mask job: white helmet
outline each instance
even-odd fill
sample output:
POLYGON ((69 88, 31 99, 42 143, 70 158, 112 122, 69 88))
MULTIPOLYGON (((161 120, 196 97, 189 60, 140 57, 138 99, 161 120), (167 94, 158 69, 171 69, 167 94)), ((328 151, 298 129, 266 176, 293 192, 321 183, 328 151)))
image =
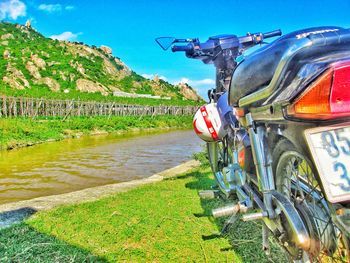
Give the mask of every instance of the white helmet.
POLYGON ((211 104, 204 105, 199 108, 194 117, 193 123, 194 129, 197 135, 203 140, 207 142, 212 142, 217 141, 223 138, 227 133, 224 129, 220 116, 215 103, 209 103, 211 104))

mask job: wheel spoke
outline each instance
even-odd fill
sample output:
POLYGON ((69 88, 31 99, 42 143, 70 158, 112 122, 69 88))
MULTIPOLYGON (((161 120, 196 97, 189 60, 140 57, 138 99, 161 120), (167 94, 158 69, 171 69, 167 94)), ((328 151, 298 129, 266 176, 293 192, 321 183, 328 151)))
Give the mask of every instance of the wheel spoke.
POLYGON ((289 154, 282 155, 277 166, 279 170, 278 171, 277 176, 282 176, 281 180, 282 184, 278 184, 282 193, 289 197, 296 205, 301 204, 297 209, 307 210, 303 213, 313 215, 307 218, 309 227, 311 223, 314 225, 312 229, 310 229, 315 237, 312 242, 316 242, 313 249, 320 247, 321 251, 313 250, 314 252, 310 253, 310 258, 311 262, 347 262, 348 255, 348 251, 345 245, 340 242, 342 239, 342 234, 333 222, 329 210, 328 204, 317 180, 306 158, 303 158, 301 154, 290 150, 289 154), (312 258, 311 254, 316 255, 312 258), (320 245, 316 245, 318 241, 320 245))
POLYGON ((313 216, 314 218, 324 223, 328 224, 330 222, 328 221, 327 221, 316 216, 313 216))
MULTIPOLYGON (((306 195, 304 199, 301 200, 304 201, 305 201, 307 197, 310 197, 312 192, 315 191, 315 190, 318 186, 318 184, 314 186, 311 190, 312 191, 309 191, 306 195)), ((314 201, 314 197, 312 200, 314 201)))
POLYGON ((322 238, 322 237, 326 230, 328 225, 332 222, 331 217, 326 224, 326 225, 323 230, 321 234, 320 233, 321 240, 322 238))
POLYGON ((304 190, 303 192, 300 186, 300 182, 298 174, 298 172, 295 168, 294 170, 294 175, 296 182, 297 187, 300 195, 301 199, 305 199, 304 192, 304 190))

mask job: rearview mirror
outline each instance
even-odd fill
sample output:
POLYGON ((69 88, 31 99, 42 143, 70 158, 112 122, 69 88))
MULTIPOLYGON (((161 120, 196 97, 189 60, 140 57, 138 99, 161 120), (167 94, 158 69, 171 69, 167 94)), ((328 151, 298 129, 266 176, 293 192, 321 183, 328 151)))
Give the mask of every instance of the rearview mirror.
POLYGON ((158 37, 160 38, 156 38, 156 41, 163 50, 166 50, 175 42, 176 38, 172 37, 158 37))

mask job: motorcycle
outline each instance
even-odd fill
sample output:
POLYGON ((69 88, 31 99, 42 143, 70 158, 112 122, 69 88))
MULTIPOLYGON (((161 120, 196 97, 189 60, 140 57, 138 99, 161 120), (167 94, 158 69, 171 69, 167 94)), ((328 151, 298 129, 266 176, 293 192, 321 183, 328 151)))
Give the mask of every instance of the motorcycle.
POLYGON ((221 195, 233 201, 230 205, 214 209, 212 213, 214 217, 228 217, 222 233, 226 232, 235 217, 239 215, 243 221, 261 220, 262 224, 263 250, 269 251, 268 235, 273 235, 294 262, 315 262, 332 261, 349 262, 350 228, 350 65, 350 30, 339 27, 318 27, 296 31, 283 36, 280 30, 264 33, 254 33, 239 37, 235 35, 222 35, 210 37, 205 43, 196 38, 180 39, 169 37, 156 38, 157 43, 165 50, 170 49, 174 52, 184 52, 188 58, 198 59, 207 64, 214 64, 216 71, 216 88, 208 91, 209 103, 199 108, 194 118, 194 129, 197 135, 207 142, 208 158, 217 183, 212 190, 200 191, 201 198, 215 198, 221 195), (245 56, 245 51, 258 45, 262 47, 245 56), (273 37, 279 37, 268 45, 265 40, 273 37))

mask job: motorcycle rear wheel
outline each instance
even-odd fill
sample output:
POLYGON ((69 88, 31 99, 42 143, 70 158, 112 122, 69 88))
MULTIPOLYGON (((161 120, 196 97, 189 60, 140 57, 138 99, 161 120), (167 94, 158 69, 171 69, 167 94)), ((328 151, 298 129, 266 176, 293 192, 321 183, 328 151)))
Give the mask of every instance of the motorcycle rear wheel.
MULTIPOLYGON (((311 248, 307 251, 303 251, 295 246, 290 242, 282 242, 282 245, 293 260, 298 260, 306 262, 349 262, 349 241, 333 222, 331 214, 332 209, 324 195, 313 167, 311 161, 297 150, 289 141, 283 139, 277 143, 273 153, 273 169, 276 176, 275 180, 277 190, 290 199, 300 214, 308 230, 311 240, 311 248)), ((283 217, 280 218, 288 236, 289 231, 287 222, 283 222, 283 217)))

